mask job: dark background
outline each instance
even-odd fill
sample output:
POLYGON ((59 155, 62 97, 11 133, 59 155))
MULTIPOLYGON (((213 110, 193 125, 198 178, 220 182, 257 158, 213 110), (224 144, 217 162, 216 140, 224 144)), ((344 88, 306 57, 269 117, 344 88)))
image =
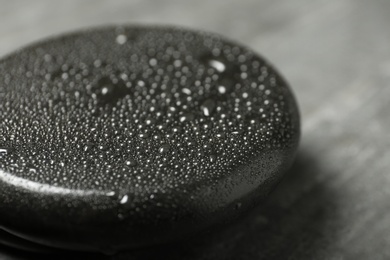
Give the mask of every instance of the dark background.
MULTIPOLYGON (((145 23, 179 25, 216 32, 247 45, 270 60, 289 81, 299 102, 302 116, 302 137, 300 150, 296 162, 283 181, 266 201, 237 223, 222 231, 208 236, 160 248, 127 253, 112 257, 78 255, 81 260, 87 257, 107 259, 379 259, 390 259, 390 44, 390 1, 324 0, 305 0, 299 1, 211 0, 184 1, 180 0, 134 1, 78 1, 74 0, 58 1, 47 0, 31 1, 16 1, 0 0, 0 57, 42 38, 86 27, 111 24, 145 23)), ((0 259, 29 259, 33 255, 23 255, 11 250, 0 248, 0 259)), ((74 259, 75 255, 66 255, 63 259, 74 259)), ((50 256, 46 259, 55 259, 59 257, 50 256)))

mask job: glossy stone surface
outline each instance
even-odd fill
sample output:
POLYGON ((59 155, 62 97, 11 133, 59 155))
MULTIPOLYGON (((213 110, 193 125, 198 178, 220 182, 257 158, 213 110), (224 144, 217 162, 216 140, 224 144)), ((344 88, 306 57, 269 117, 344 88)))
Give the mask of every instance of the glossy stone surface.
POLYGON ((110 252, 165 242, 190 235, 238 216, 268 194, 292 162, 299 141, 299 117, 296 103, 286 83, 266 61, 248 49, 213 34, 180 29, 157 27, 108 27, 67 35, 46 41, 12 54, 0 62, 0 227, 9 233, 48 246, 69 249, 110 252))

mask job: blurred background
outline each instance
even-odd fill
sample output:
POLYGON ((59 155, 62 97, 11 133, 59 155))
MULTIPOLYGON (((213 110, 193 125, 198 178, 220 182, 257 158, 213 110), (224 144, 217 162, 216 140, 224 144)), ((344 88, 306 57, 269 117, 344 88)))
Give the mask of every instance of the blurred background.
MULTIPOLYGON (((271 61, 285 77, 290 84, 299 102, 302 118, 302 140, 296 162, 282 182, 269 198, 246 216, 222 231, 208 236, 148 250, 124 253, 114 256, 92 256, 96 259, 355 259, 390 259, 390 44, 390 1, 384 0, 361 1, 357 0, 279 0, 275 1, 255 0, 200 0, 194 1, 172 0, 116 0, 112 1, 92 0, 77 1, 27 0, 0 0, 0 57, 43 38, 83 28, 111 24, 161 24, 176 25, 216 32, 250 47, 271 61)), ((44 259, 41 255, 23 254, 1 246, 0 259, 44 259)), ((74 254, 62 257, 86 259, 86 255, 74 254)))

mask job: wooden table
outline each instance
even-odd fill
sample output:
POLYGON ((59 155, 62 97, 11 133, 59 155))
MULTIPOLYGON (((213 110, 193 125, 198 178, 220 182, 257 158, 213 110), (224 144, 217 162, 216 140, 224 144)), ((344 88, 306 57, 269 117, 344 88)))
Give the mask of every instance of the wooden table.
MULTIPOLYGON (((295 164, 282 182, 267 200, 240 221, 226 229, 201 239, 196 239, 156 249, 122 254, 112 257, 94 256, 100 259, 318 259, 390 259, 390 37, 390 1, 384 0, 367 1, 347 0, 258 1, 254 0, 205 0, 189 1, 171 0, 149 1, 78 1, 74 0, 60 1, 43 0, 35 1, 14 1, 0 0, 0 57, 18 48, 45 37, 81 28, 106 24, 135 23, 174 24, 214 31, 246 44, 273 62, 291 84, 300 104, 303 131, 300 150, 295 164)), ((31 255, 23 255, 2 247, 0 251, 0 259, 30 259, 31 255)))

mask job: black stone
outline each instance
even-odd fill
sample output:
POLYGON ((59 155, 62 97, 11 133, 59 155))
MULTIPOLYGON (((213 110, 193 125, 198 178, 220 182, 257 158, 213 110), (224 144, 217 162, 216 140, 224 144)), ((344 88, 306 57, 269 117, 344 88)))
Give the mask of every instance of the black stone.
POLYGON ((280 179, 293 160, 299 140, 299 116, 296 102, 286 83, 271 65, 252 51, 214 34, 174 28, 129 26, 88 30, 48 40, 19 51, 0 61, 0 226, 6 234, 45 247, 79 250, 110 252, 162 243, 189 236, 235 218, 266 196, 280 179))

